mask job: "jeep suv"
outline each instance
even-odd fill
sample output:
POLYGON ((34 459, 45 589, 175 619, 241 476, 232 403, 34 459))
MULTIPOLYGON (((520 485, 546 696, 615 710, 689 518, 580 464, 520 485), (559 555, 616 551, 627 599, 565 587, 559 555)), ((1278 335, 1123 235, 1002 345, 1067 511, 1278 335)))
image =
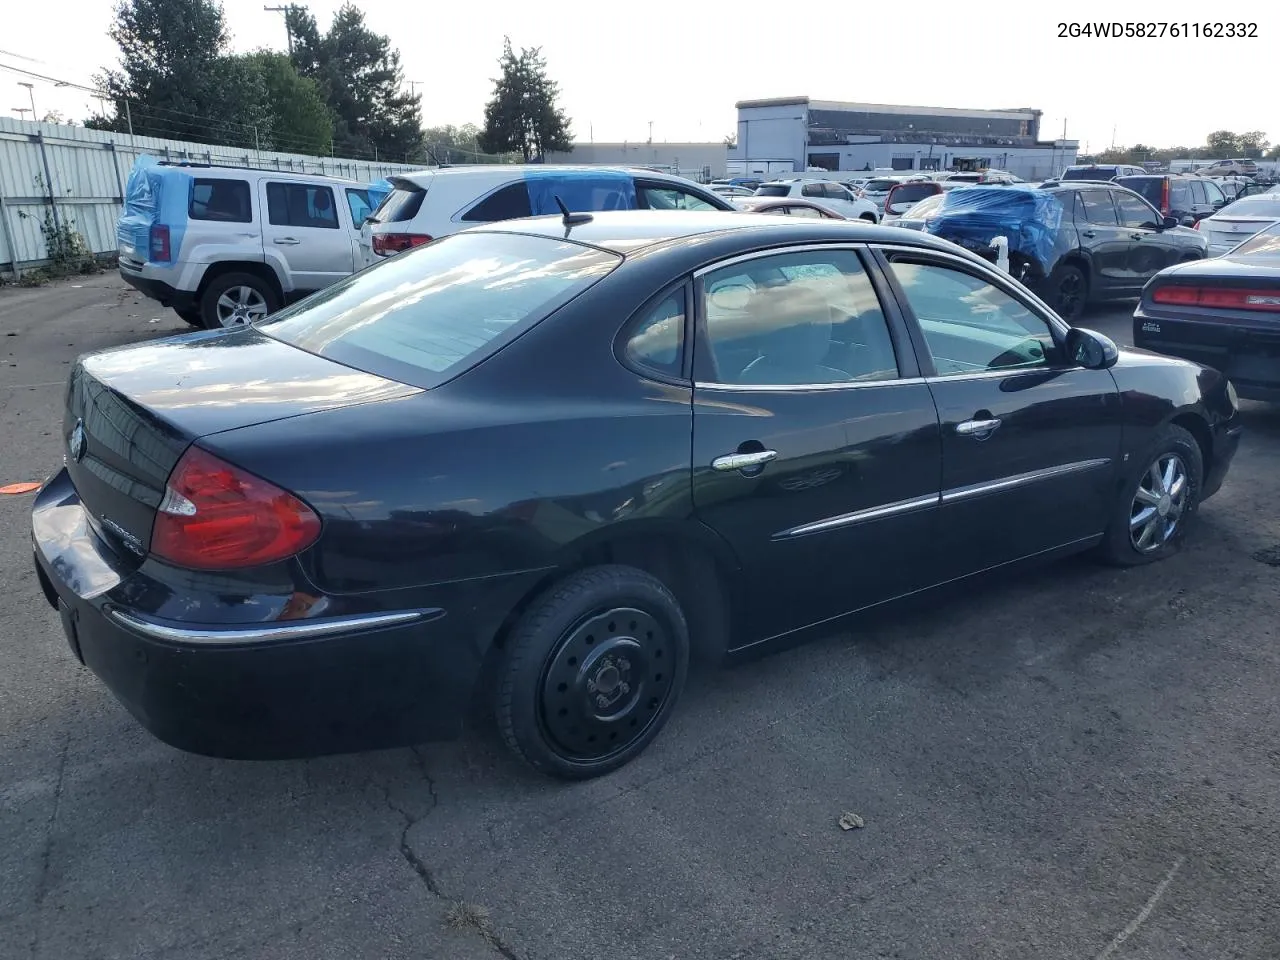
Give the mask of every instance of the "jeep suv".
POLYGON ((359 257, 359 224, 385 194, 359 182, 320 176, 251 169, 162 163, 144 157, 129 175, 124 212, 117 225, 120 276, 129 284, 173 310, 190 325, 217 328, 243 325, 270 314, 283 305, 344 278, 363 265, 359 257))

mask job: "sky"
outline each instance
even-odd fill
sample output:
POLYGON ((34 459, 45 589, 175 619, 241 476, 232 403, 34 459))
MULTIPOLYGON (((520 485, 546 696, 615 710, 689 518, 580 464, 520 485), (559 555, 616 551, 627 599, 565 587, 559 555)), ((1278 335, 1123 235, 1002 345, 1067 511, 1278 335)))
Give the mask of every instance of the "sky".
MULTIPOLYGON (((405 76, 423 96, 423 123, 428 126, 481 122, 506 33, 516 48, 541 46, 577 141, 645 140, 664 141, 718 141, 735 130, 737 100, 804 95, 815 99, 970 108, 1034 107, 1043 110, 1042 136, 1078 139, 1093 152, 1115 144, 1199 145, 1212 130, 1263 130, 1280 142, 1280 115, 1268 90, 1266 50, 1280 45, 1280 5, 1238 4, 1240 20, 1256 24, 1256 38, 1058 38, 1061 23, 1104 22, 1141 15, 1169 25, 1222 20, 1225 5, 1179 0, 1138 6, 1110 1, 1051 4, 961 3, 954 0, 916 0, 895 24, 892 6, 750 4, 620 4, 598 0, 482 0, 469 3, 356 0, 372 29, 389 36, 401 53, 405 76)), ((117 63, 118 51, 106 33, 112 19, 110 0, 12 0, 0 36, 0 64, 88 85, 96 69, 117 63)), ((90 95, 0 70, 0 112, 9 117, 33 95, 40 114, 55 109, 80 121, 93 103, 90 95)), ((286 47, 283 17, 262 9, 283 0, 222 0, 235 50, 286 47)), ((324 28, 339 2, 319 0, 308 4, 324 28)))

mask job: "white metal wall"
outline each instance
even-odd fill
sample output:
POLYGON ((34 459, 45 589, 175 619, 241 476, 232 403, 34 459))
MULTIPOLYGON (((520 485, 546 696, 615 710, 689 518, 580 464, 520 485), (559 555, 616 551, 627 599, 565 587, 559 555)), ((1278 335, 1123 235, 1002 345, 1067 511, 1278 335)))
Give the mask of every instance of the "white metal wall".
POLYGON ((41 263, 49 258, 41 226, 52 205, 59 223, 69 224, 84 237, 93 253, 109 253, 116 249, 115 222, 122 209, 124 185, 136 159, 146 153, 161 159, 322 174, 372 182, 398 172, 416 170, 421 166, 237 149, 207 144, 161 139, 0 117, 0 268, 17 268, 41 263))

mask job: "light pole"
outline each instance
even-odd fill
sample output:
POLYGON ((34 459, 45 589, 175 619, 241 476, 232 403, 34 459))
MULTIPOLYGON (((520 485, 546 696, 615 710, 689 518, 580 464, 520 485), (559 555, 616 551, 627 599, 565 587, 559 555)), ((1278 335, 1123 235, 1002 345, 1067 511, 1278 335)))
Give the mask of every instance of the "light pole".
POLYGON ((18 82, 19 86, 27 88, 31 105, 30 110, 32 114, 33 120, 37 120, 37 115, 34 101, 33 84, 29 82, 18 82))
POLYGON ((19 119, 25 119, 24 114, 31 112, 30 108, 12 108, 13 112, 19 115, 19 119))

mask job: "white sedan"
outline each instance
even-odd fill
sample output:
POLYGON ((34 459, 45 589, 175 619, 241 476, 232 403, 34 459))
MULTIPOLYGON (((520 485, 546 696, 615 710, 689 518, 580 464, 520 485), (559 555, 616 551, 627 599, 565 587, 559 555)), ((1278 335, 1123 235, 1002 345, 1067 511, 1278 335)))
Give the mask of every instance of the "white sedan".
POLYGON ((1209 245, 1208 253, 1210 257, 1221 256, 1260 231, 1280 219, 1280 195, 1268 193, 1246 196, 1227 205, 1212 215, 1201 220, 1194 227, 1205 235, 1209 245))

